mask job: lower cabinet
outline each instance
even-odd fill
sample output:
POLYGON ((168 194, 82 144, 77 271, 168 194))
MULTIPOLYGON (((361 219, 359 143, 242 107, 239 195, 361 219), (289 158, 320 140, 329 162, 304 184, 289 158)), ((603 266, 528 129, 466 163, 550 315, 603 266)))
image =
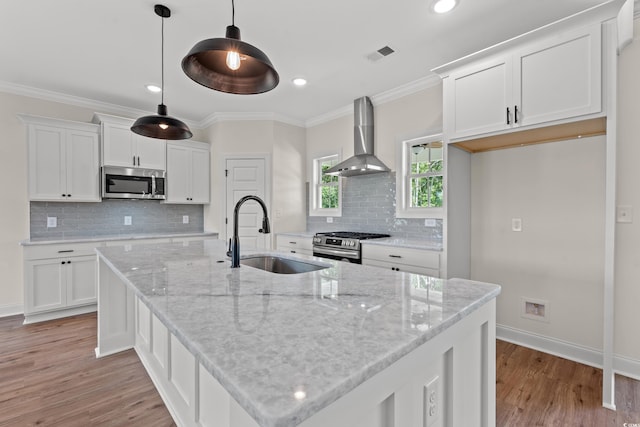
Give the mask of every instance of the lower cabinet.
POLYGON ((97 294, 96 261, 95 248, 103 246, 128 246, 142 244, 180 242, 187 246, 189 242, 211 238, 217 238, 217 236, 190 236, 188 237, 154 238, 145 238, 125 240, 114 240, 83 243, 31 245, 24 246, 24 308, 25 324, 49 320, 96 311, 97 294))
POLYGON ((81 244, 76 246, 70 245, 53 245, 45 247, 31 247, 25 248, 25 302, 24 307, 25 323, 52 319, 96 310, 96 259, 93 250, 97 244, 81 244))
POLYGON ((362 265, 376 266, 384 268, 389 268, 395 271, 400 271, 431 276, 436 277, 440 277, 440 252, 414 248, 399 247, 378 245, 373 245, 362 243, 362 265))
POLYGON ((285 234, 279 234, 277 237, 276 250, 292 253, 296 253, 310 256, 313 254, 312 243, 312 237, 307 237, 297 236, 285 234))

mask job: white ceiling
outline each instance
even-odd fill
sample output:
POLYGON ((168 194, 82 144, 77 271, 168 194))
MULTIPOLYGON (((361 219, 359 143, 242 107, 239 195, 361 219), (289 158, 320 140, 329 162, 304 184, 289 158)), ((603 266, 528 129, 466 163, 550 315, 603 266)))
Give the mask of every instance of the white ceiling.
MULTIPOLYGON (((172 115, 197 126, 221 115, 268 113, 274 117, 302 125, 331 112, 351 105, 354 99, 365 95, 372 96, 433 76, 430 69, 481 49, 604 2, 599 0, 461 0, 457 8, 444 16, 430 12, 431 0, 384 1, 380 0, 235 0, 236 24, 242 31, 242 40, 264 50, 280 74, 280 84, 272 91, 258 95, 231 95, 210 90, 195 83, 182 72, 180 61, 197 41, 209 38, 224 37, 226 26, 231 24, 231 0, 168 0, 163 3, 172 10, 172 16, 165 21, 165 101, 172 115), (368 60, 367 55, 386 45, 394 49, 395 53, 376 62, 368 60), (294 87, 290 80, 301 75, 310 82, 303 88, 294 87)), ((134 116, 140 112, 154 112, 161 96, 146 91, 145 84, 160 83, 160 37, 161 19, 153 12, 154 0, 6 0, 0 16, 0 90, 45 93, 52 98, 58 93, 122 107, 134 116)))

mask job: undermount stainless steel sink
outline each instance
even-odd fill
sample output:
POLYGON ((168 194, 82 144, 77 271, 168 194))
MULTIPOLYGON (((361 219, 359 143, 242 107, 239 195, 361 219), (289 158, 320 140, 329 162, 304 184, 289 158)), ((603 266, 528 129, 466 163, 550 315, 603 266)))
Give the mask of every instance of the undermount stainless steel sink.
POLYGON ((295 274, 315 271, 327 268, 329 266, 320 265, 302 261, 295 260, 288 258, 273 256, 253 256, 240 259, 240 264, 278 274, 295 274))

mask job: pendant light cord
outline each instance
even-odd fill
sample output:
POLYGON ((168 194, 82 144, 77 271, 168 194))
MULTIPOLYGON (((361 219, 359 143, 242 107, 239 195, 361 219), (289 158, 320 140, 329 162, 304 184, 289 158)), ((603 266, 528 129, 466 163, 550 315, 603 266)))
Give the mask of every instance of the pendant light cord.
POLYGON ((161 104, 164 104, 164 22, 165 18, 161 17, 162 21, 161 30, 161 104))
POLYGON ((232 25, 236 26, 235 25, 235 9, 234 0, 232 0, 232 25))

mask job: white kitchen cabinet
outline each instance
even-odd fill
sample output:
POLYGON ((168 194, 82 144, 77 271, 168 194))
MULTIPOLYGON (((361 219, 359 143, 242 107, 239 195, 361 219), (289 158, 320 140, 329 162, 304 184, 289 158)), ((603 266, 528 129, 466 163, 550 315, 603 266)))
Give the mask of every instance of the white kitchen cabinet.
POLYGON ((33 201, 51 201, 100 202, 99 181, 99 138, 98 127, 93 124, 66 121, 32 116, 21 115, 20 118, 28 125, 28 145, 29 199, 33 201))
POLYGON ((529 126, 565 121, 602 113, 601 38, 600 24, 561 33, 557 35, 523 45, 444 73, 444 111, 445 127, 451 141, 493 133, 518 129, 529 126))
POLYGON ((135 134, 130 129, 134 121, 129 119, 105 115, 95 115, 100 122, 102 137, 102 164, 105 166, 116 166, 134 168, 157 169, 162 170, 166 170, 166 141, 160 139, 150 138, 135 134))
POLYGON ((86 312, 95 311, 96 303, 96 257, 93 249, 100 244, 94 243, 88 244, 71 244, 32 246, 25 247, 25 299, 24 307, 25 323, 48 320, 86 312))
POLYGON ((393 270, 426 275, 436 277, 440 277, 440 252, 414 248, 368 244, 362 241, 362 265, 368 265, 389 268, 393 270))
POLYGON ((167 142, 167 194, 165 203, 196 204, 208 204, 210 200, 210 157, 209 144, 192 141, 187 142, 167 142))
POLYGON ((296 253, 304 255, 313 255, 312 241, 312 237, 307 237, 299 236, 288 234, 278 234, 276 240, 276 250, 292 253, 296 253))

